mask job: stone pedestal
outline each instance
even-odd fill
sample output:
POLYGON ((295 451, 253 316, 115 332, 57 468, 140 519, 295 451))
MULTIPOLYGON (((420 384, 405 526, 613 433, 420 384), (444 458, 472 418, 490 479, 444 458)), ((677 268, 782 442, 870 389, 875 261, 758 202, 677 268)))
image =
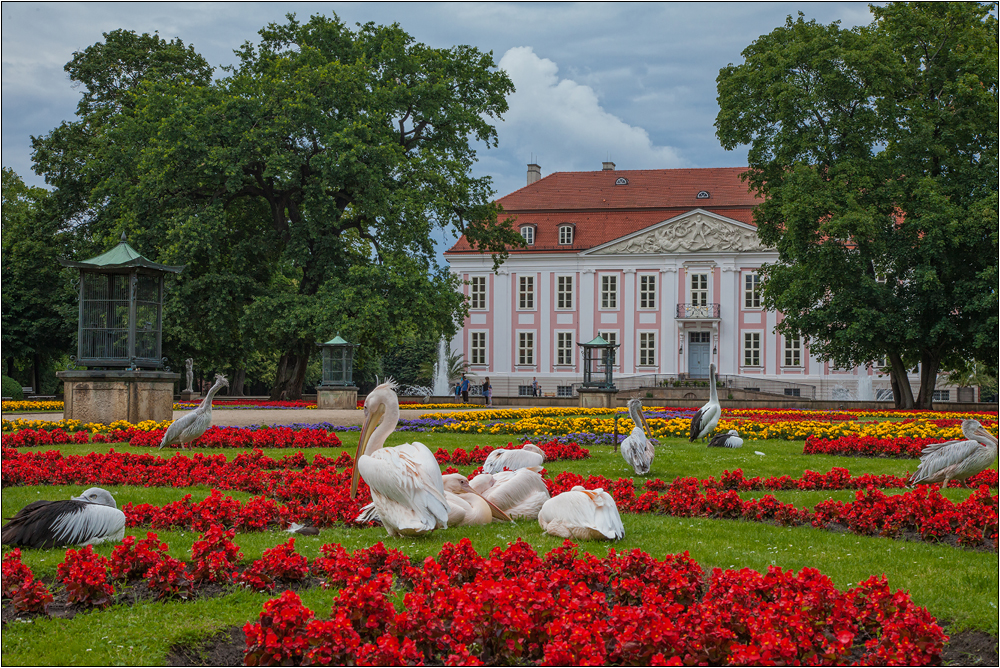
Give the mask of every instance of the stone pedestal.
POLYGON ((327 386, 329 387, 317 386, 317 409, 326 409, 352 410, 357 408, 357 400, 358 388, 353 386, 327 386))
POLYGON ((193 402, 195 401, 200 402, 202 398, 201 394, 198 392, 189 392, 185 390, 180 393, 180 400, 183 402, 193 402))
POLYGON ((173 384, 180 379, 180 374, 160 371, 98 370, 57 371, 57 376, 64 381, 64 418, 89 422, 109 424, 118 420, 126 420, 133 424, 146 420, 162 421, 171 419, 173 415, 173 384))
POLYGON ((602 408, 615 409, 618 389, 610 390, 599 388, 579 388, 578 390, 580 405, 583 408, 602 408))

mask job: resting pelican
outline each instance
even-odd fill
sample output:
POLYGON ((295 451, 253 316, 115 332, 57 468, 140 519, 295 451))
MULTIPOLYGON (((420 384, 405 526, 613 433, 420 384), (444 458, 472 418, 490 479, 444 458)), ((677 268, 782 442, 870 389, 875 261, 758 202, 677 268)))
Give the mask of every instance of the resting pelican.
POLYGON ((183 448, 184 444, 198 439, 211 425, 212 401, 216 393, 224 386, 230 386, 224 375, 216 374, 214 383, 201 403, 196 409, 174 421, 167 429, 159 447, 161 450, 164 446, 178 444, 183 448))
POLYGON ((109 492, 101 488, 94 487, 86 490, 81 496, 61 501, 36 500, 23 508, 0 530, 3 545, 43 548, 61 547, 67 545, 95 545, 108 541, 121 541, 124 536, 126 521, 125 513, 117 509, 115 500, 109 492))
POLYGON ((726 433, 721 433, 714 436, 709 442, 708 447, 742 448, 743 444, 743 439, 739 437, 739 432, 733 428, 726 433))
POLYGON ((541 466, 545 459, 544 452, 534 444, 527 443, 520 449, 498 449, 491 452, 487 457, 483 466, 483 471, 487 473, 499 473, 505 469, 516 470, 533 466, 541 466))
POLYGON ((910 485, 940 483, 942 489, 947 487, 949 480, 959 480, 965 486, 965 480, 989 467, 998 456, 998 441, 982 427, 977 420, 967 419, 962 422, 962 431, 968 440, 947 442, 928 445, 922 451, 919 467, 910 480, 910 485))
POLYGON ((447 528, 449 508, 445 495, 440 467, 430 450, 417 441, 383 449, 383 444, 396 427, 399 417, 399 407, 395 381, 390 379, 378 386, 367 396, 364 407, 364 419, 356 452, 350 492, 351 498, 356 498, 359 476, 365 480, 371 491, 375 511, 390 536, 404 535, 411 536, 427 534, 438 528, 447 528))
POLYGON ((571 491, 564 492, 545 502, 538 515, 538 522, 544 532, 554 536, 582 540, 621 539, 624 535, 624 528, 616 505, 612 497, 601 488, 588 490, 581 486, 574 486, 571 491))
POLYGON ((469 481, 465 476, 458 473, 443 475, 444 494, 449 506, 448 522, 449 526, 471 526, 489 524, 495 519, 511 522, 510 516, 483 496, 471 486, 469 481))
POLYGON ((492 503, 508 514, 512 518, 537 519, 541 507, 550 497, 547 487, 539 472, 542 467, 530 467, 511 471, 504 471, 494 474, 482 473, 473 478, 470 482, 471 487, 492 503))
POLYGON ((697 411, 691 422, 689 442, 693 442, 697 439, 710 435, 717 425, 722 413, 717 394, 716 381, 716 365, 710 364, 710 395, 709 402, 697 411))
POLYGON ((628 401, 628 410, 635 426, 628 437, 621 444, 621 452, 624 459, 634 470, 636 475, 645 475, 649 472, 651 463, 655 455, 654 447, 656 440, 647 438, 648 425, 642 413, 642 404, 640 399, 634 398, 628 401))

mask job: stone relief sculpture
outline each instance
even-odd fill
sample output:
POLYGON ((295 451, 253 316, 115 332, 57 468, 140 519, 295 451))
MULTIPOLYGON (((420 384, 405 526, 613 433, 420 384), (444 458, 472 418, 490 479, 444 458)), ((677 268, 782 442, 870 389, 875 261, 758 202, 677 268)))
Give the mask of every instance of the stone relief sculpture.
POLYGON ((193 358, 188 358, 185 362, 186 370, 186 374, 187 386, 185 392, 190 393, 194 393, 193 386, 193 358))
POLYGON ((768 249, 760 243, 755 230, 745 229, 702 214, 696 214, 656 228, 645 233, 597 251, 596 254, 647 254, 676 252, 709 251, 738 252, 764 250, 768 249))

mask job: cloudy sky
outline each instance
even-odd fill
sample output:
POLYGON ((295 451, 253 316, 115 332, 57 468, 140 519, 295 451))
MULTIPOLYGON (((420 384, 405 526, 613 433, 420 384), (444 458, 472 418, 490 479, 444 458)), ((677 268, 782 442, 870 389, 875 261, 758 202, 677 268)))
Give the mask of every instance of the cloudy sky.
POLYGON ((232 51, 270 22, 282 22, 291 11, 303 19, 312 14, 336 12, 346 22, 398 23, 417 40, 439 48, 468 43, 492 54, 517 87, 503 121, 498 124, 499 148, 481 151, 475 173, 490 175, 499 196, 525 186, 526 166, 534 157, 545 175, 558 171, 596 170, 609 158, 621 169, 734 166, 745 165, 745 151, 724 152, 715 136, 713 124, 717 112, 715 80, 721 67, 741 61, 740 52, 759 36, 783 24, 786 16, 800 11, 823 24, 839 20, 844 28, 871 22, 867 3, 487 3, 197 3, 3 2, 2 16, 2 162, 31 184, 45 184, 31 171, 30 136, 45 134, 64 120, 72 120, 79 95, 62 69, 73 53, 103 39, 101 33, 120 28, 182 38, 216 67, 236 61, 232 51))

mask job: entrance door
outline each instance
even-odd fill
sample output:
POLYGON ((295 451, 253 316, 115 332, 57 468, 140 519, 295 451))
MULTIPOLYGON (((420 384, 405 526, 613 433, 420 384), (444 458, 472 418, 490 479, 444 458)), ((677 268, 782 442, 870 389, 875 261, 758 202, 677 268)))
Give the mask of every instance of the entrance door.
POLYGON ((689 342, 688 346, 689 356, 688 362, 689 376, 693 378, 708 378, 710 373, 711 332, 705 331, 689 332, 689 342))

